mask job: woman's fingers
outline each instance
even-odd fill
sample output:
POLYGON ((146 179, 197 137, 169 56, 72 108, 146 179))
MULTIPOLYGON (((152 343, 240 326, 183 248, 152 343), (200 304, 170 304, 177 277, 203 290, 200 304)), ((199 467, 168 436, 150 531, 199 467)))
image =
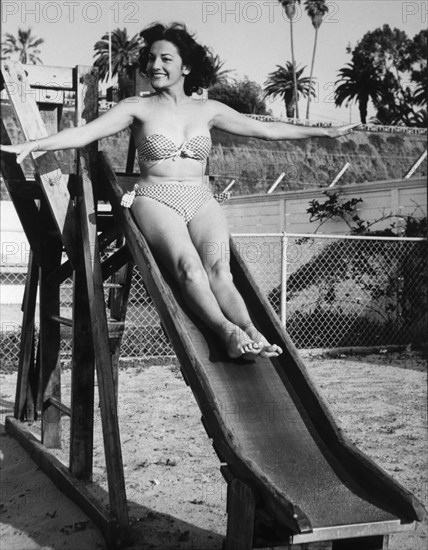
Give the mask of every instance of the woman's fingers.
POLYGON ((2 151, 11 153, 15 153, 16 146, 10 145, 1 145, 0 143, 0 150, 2 151))
POLYGON ((31 151, 26 151, 22 152, 18 155, 16 160, 18 164, 21 164, 23 160, 27 157, 30 152, 31 151))
POLYGON ((337 138, 335 137, 340 137, 346 135, 352 131, 355 128, 361 125, 361 123, 350 123, 352 124, 344 125, 345 126, 332 127, 330 131, 330 137, 337 138))
POLYGON ((32 142, 15 145, 0 145, 0 150, 4 152, 15 154, 18 156, 16 160, 18 164, 21 164, 24 159, 28 156, 30 152, 34 150, 34 146, 32 142))
POLYGON ((358 123, 353 123, 346 125, 342 127, 343 129, 350 130, 361 125, 361 123, 357 122, 358 123))

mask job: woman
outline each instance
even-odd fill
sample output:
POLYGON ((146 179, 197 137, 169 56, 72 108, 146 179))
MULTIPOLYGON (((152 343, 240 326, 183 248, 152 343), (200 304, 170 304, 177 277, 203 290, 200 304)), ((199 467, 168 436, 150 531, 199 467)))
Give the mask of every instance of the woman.
POLYGON ((270 140, 302 139, 312 137, 336 137, 347 134, 355 125, 327 129, 296 126, 279 122, 260 122, 241 114, 217 101, 195 99, 191 94, 210 84, 213 74, 212 58, 206 48, 196 43, 183 25, 176 23, 168 27, 156 23, 141 33, 146 42, 140 53, 140 69, 147 75, 154 90, 149 96, 124 99, 109 111, 85 126, 64 130, 55 135, 17 145, 0 147, 3 151, 15 153, 19 164, 31 151, 48 151, 81 147, 130 127, 138 151, 141 177, 134 191, 124 196, 122 203, 125 207, 131 207, 136 222, 157 257, 169 270, 178 282, 187 306, 221 338, 230 357, 251 357, 257 354, 271 358, 283 352, 276 344, 267 342, 254 326, 244 302, 233 282, 228 261, 229 231, 226 219, 218 200, 203 183, 205 166, 211 147, 210 128, 216 128, 235 134, 270 140))

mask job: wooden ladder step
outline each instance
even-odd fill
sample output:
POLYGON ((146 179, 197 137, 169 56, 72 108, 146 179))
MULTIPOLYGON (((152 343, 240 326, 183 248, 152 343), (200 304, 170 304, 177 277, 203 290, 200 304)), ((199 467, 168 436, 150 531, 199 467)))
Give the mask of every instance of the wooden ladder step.
POLYGON ((50 320, 66 326, 71 327, 73 326, 73 322, 72 319, 53 314, 51 314, 46 317, 50 320))
POLYGON ((104 283, 103 286, 106 289, 122 288, 125 285, 118 283, 104 283))
MULTIPOLYGON (((125 245, 121 247, 113 250, 115 251, 101 262, 103 278, 105 280, 107 279, 132 259, 125 245)), ((48 275, 48 282, 51 284, 55 284, 59 285, 69 278, 71 278, 73 274, 73 269, 70 261, 68 259, 59 267, 53 271, 48 275)), ((118 238, 117 229, 115 231, 105 235, 101 234, 99 237, 100 246, 101 250, 105 250, 109 244, 118 238)))
MULTIPOLYGON (((117 338, 121 336, 124 330, 125 326, 125 322, 123 321, 112 320, 108 320, 108 328, 109 338, 117 338)), ((62 316, 52 314, 47 316, 50 320, 71 328, 73 327, 73 320, 62 316)), ((122 286, 121 284, 117 286, 122 286)))
POLYGON ((67 416, 71 417, 71 408, 61 402, 55 398, 54 397, 50 397, 46 400, 45 405, 50 405, 56 408, 61 411, 61 412, 67 416))

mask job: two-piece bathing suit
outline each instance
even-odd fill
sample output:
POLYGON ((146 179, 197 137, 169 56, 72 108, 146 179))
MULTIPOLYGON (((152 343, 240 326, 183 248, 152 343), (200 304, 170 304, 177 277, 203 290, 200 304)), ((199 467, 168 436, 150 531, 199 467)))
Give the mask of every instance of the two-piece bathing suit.
MULTIPOLYGON (((124 194, 121 205, 130 208, 136 196, 142 196, 149 197, 169 207, 182 216, 187 225, 205 203, 213 197, 220 203, 230 198, 230 192, 214 194, 204 185, 176 184, 156 184, 144 186, 135 185, 133 190, 124 194)), ((187 158, 195 159, 204 164, 208 157, 212 145, 210 136, 199 135, 187 140, 179 147, 169 138, 160 134, 153 134, 142 138, 137 147, 140 161, 155 161, 158 165, 166 159, 187 158)))

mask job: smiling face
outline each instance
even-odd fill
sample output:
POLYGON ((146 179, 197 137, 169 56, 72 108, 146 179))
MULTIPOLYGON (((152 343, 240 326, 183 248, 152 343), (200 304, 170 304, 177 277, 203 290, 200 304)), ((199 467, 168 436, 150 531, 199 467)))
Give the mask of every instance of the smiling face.
POLYGON ((156 90, 172 86, 176 84, 184 85, 184 78, 190 71, 183 64, 182 59, 176 46, 170 42, 165 40, 161 40, 153 43, 150 50, 147 67, 147 71, 152 87, 156 90))

